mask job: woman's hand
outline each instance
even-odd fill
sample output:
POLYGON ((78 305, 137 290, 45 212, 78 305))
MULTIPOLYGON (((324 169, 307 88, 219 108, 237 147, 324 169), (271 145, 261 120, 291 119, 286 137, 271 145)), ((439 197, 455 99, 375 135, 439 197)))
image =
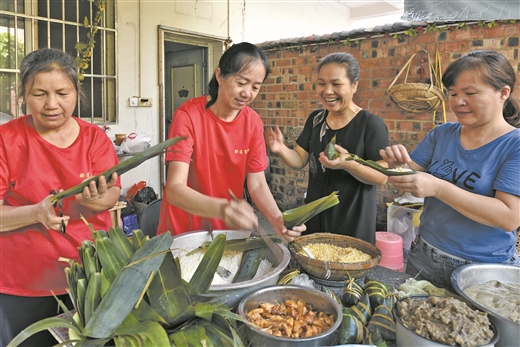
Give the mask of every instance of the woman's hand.
MULTIPOLYGON (((386 184, 387 178, 385 175, 363 165, 350 158, 351 155, 348 150, 336 144, 335 149, 337 153, 337 158, 330 160, 325 153, 321 152, 318 159, 321 164, 324 168, 339 170, 345 170, 360 182, 369 185, 381 185, 386 184)), ((381 161, 382 165, 386 166, 386 163, 381 161)))
POLYGON ((226 225, 232 228, 247 230, 254 230, 258 225, 258 219, 256 215, 252 206, 248 204, 245 200, 232 199, 228 203, 223 205, 222 210, 223 219, 226 225))
POLYGON ((387 162, 389 168, 395 168, 400 166, 409 165, 413 162, 409 155, 407 150, 404 146, 399 144, 400 145, 396 145, 388 146, 384 149, 381 149, 379 152, 383 160, 387 162))
POLYGON ((291 230, 287 229, 284 223, 283 217, 281 214, 280 216, 276 218, 273 224, 274 231, 277 233, 284 242, 289 242, 300 236, 302 232, 306 231, 306 226, 303 224, 295 227, 291 230))
POLYGON ((409 175, 393 176, 389 177, 388 181, 392 183, 395 187, 405 192, 409 192, 414 196, 418 198, 428 197, 432 196, 436 196, 440 192, 445 181, 439 179, 427 173, 418 171, 414 174, 409 175))
POLYGON ((100 176, 97 182, 95 181, 90 182, 88 186, 83 189, 82 193, 76 195, 76 201, 82 205, 89 208, 94 211, 102 211, 113 207, 119 198, 120 188, 115 185, 117 181, 118 177, 117 173, 113 173, 109 182, 107 182, 104 176, 100 176))
POLYGON ((283 136, 278 126, 275 126, 274 129, 271 127, 266 128, 265 138, 266 142, 266 144, 269 150, 274 153, 277 153, 281 152, 284 146, 283 136))
POLYGON ((350 155, 349 151, 338 145, 336 143, 335 147, 338 156, 331 160, 326 156, 325 152, 321 152, 318 159, 322 166, 326 168, 333 169, 339 169, 346 170, 351 166, 358 166, 361 165, 352 160, 346 160, 350 155))
POLYGON ((54 195, 51 194, 35 205, 36 216, 36 220, 43 224, 47 229, 61 231, 62 229, 62 223, 67 227, 70 216, 58 216, 55 209, 51 199, 54 195))
POLYGON ((104 176, 100 176, 97 182, 95 181, 91 181, 88 186, 84 188, 82 193, 77 195, 81 195, 82 199, 86 201, 94 201, 103 198, 108 191, 116 184, 117 180, 117 173, 113 173, 109 182, 106 182, 106 178, 104 176))

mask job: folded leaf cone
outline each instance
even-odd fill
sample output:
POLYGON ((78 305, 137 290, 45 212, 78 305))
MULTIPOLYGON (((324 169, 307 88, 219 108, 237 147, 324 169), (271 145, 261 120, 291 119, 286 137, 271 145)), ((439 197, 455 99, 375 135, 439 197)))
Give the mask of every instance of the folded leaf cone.
POLYGON ((325 210, 334 206, 339 203, 339 199, 337 195, 338 191, 333 191, 330 195, 316 200, 299 207, 282 212, 283 217, 285 225, 288 229, 292 229, 295 226, 300 225, 304 223, 313 217, 325 210))

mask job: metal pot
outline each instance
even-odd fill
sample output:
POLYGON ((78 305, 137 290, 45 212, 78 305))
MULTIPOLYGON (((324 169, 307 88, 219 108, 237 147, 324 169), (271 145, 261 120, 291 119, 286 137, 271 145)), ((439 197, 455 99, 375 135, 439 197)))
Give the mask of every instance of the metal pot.
POLYGON ((469 297, 464 293, 464 289, 471 286, 485 283, 491 280, 496 280, 502 282, 513 283, 520 287, 520 267, 512 265, 502 264, 470 264, 457 268, 452 274, 451 279, 452 285, 456 292, 475 307, 482 311, 487 312, 491 322, 495 324, 500 334, 500 338, 496 345, 503 347, 518 346, 520 342, 520 324, 505 318, 494 313, 469 297))
POLYGON ((238 307, 237 313, 246 320, 246 313, 260 306, 260 304, 267 302, 274 303, 282 303, 289 299, 294 300, 299 299, 312 306, 314 311, 319 311, 335 315, 335 322, 331 328, 320 334, 306 338, 293 338, 277 337, 247 325, 244 326, 251 347, 269 347, 273 346, 280 347, 307 347, 330 346, 335 337, 335 333, 341 324, 342 318, 342 306, 324 292, 309 287, 294 285, 277 285, 264 288, 254 292, 243 298, 238 307))
MULTIPOLYGON (((408 297, 403 297, 395 303, 392 310, 395 322, 396 322, 396 345, 400 347, 445 347, 450 345, 444 344, 427 339, 417 334, 413 331, 404 326, 397 308, 397 304, 408 297)), ((495 346, 499 338, 499 333, 492 321, 490 321, 491 329, 495 335, 492 341, 485 345, 479 346, 480 347, 490 347, 495 346)), ((408 298, 415 300, 424 300, 428 299, 429 295, 414 295, 408 298)))
MULTIPOLYGON (((280 273, 288 266, 290 259, 290 254, 287 248, 279 243, 275 245, 281 248, 283 257, 279 259, 268 249, 265 256, 273 265, 274 269, 261 277, 238 283, 230 284, 212 285, 208 293, 217 295, 217 301, 223 303, 234 311, 242 298, 246 295, 254 291, 277 283, 280 273)), ((190 250, 201 245, 205 242, 211 241, 211 234, 207 231, 194 231, 175 236, 171 247, 174 256, 179 253, 178 249, 186 249, 190 250)), ((225 233, 227 240, 245 238, 250 237, 251 231, 231 230, 213 230, 214 235, 225 233)))

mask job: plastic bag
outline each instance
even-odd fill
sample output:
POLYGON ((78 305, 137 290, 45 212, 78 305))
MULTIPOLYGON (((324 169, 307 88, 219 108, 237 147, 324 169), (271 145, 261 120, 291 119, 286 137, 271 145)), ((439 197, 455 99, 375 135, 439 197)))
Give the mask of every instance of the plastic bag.
POLYGON ((134 200, 135 202, 139 202, 144 204, 148 204, 153 201, 157 199, 157 195, 152 187, 147 186, 139 190, 135 195, 134 200))
POLYGON ((151 147, 151 145, 153 134, 146 132, 133 132, 129 134, 122 142, 120 146, 121 150, 126 153, 130 154, 134 154, 139 153, 151 147))

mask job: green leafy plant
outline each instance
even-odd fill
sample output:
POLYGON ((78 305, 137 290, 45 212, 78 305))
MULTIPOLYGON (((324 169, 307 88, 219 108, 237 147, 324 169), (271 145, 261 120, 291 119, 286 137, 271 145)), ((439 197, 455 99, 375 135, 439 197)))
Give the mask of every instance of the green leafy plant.
POLYGON ((87 34, 87 42, 81 42, 76 43, 75 48, 78 55, 76 59, 76 64, 78 68, 78 79, 83 82, 84 78, 84 73, 89 66, 91 59, 93 50, 96 42, 95 40, 95 36, 98 30, 100 22, 101 22, 105 8, 107 0, 89 0, 91 3, 92 1, 97 8, 97 11, 93 21, 89 23, 89 20, 86 16, 84 19, 84 26, 90 30, 87 34))

